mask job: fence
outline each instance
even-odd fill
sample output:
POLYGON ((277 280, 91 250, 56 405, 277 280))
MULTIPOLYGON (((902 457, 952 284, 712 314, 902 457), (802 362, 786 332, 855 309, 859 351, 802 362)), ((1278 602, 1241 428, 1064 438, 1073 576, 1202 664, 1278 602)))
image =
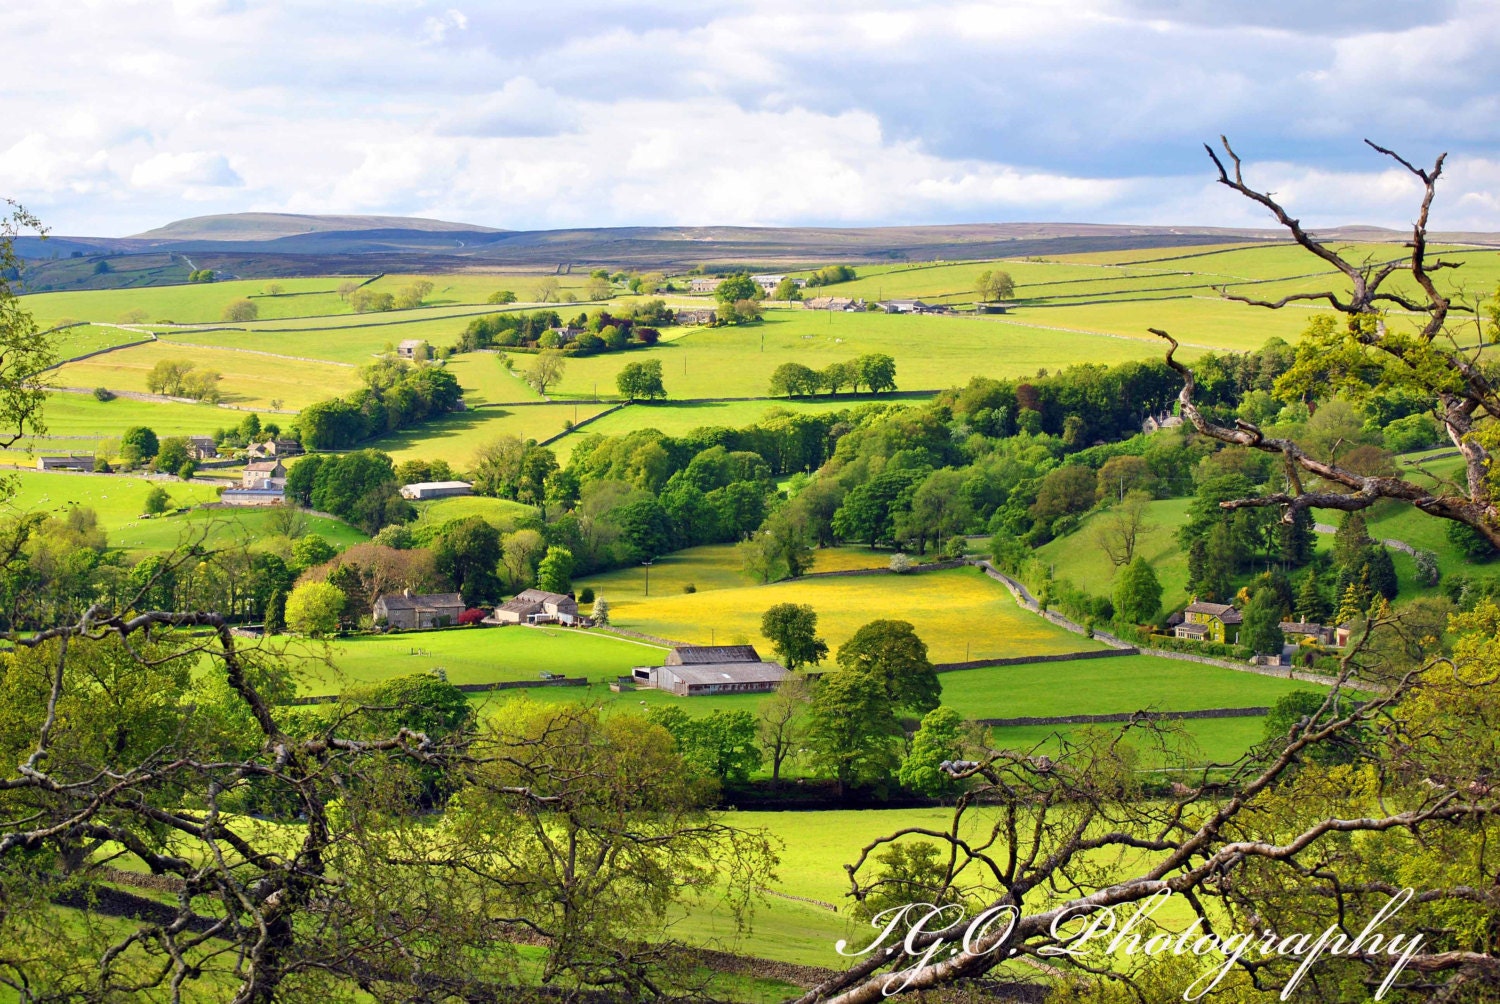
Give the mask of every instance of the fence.
POLYGON ((1143 711, 1094 715, 1083 714, 1066 716, 977 719, 976 724, 991 727, 1038 726, 1122 723, 1134 720, 1165 721, 1251 717, 1263 717, 1269 713, 1269 707, 1246 707, 1242 708, 1220 708, 1191 711, 1177 711, 1157 712, 1143 711))
MULTIPOLYGON (((581 677, 577 678, 560 677, 560 678, 456 685, 456 689, 464 693, 485 693, 497 691, 543 687, 588 687, 589 679, 581 677)), ((295 705, 311 705, 335 703, 341 699, 338 695, 317 695, 294 698, 291 703, 295 705)))

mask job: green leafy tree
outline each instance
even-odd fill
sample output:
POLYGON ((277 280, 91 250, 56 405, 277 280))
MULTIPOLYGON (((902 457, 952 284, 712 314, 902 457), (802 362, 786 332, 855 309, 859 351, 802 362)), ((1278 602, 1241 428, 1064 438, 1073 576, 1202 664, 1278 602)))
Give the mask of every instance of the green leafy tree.
POLYGON ((761 634, 772 641, 775 652, 788 669, 795 670, 806 664, 818 664, 828 655, 828 647, 825 641, 817 636, 817 614, 809 604, 780 603, 771 607, 762 615, 761 634))
POLYGON ((692 718, 679 708, 670 706, 651 710, 650 719, 664 728, 672 735, 679 753, 690 767, 723 783, 743 784, 762 763, 762 754, 757 742, 757 721, 748 711, 715 711, 706 716, 692 718))
POLYGON ((258 316, 258 306, 254 301, 242 298, 233 301, 226 306, 223 315, 223 321, 240 322, 255 320, 258 316))
POLYGON ((561 594, 569 593, 571 589, 571 578, 574 567, 574 556, 569 549, 559 546, 550 546, 538 567, 537 578, 538 587, 546 591, 561 594))
POLYGON ((663 384, 662 364, 660 360, 653 359, 644 361, 634 361, 626 364, 617 375, 616 382, 620 394, 630 400, 652 400, 667 397, 663 384))
POLYGON ((902 763, 897 776, 900 783, 908 789, 935 797, 949 794, 958 790, 959 784, 940 768, 941 763, 962 759, 970 743, 963 716, 952 708, 938 707, 925 714, 913 738, 910 751, 902 763))
MULTIPOLYGON (((1340 696, 1330 701, 1328 693, 1308 690, 1296 690, 1282 696, 1272 706, 1264 721, 1264 740, 1279 749, 1286 745, 1294 727, 1303 732, 1348 714, 1353 709, 1349 697, 1340 696)), ((1324 766, 1353 763, 1359 758, 1362 745, 1368 734, 1363 727, 1334 734, 1329 741, 1310 747, 1307 752, 1308 759, 1324 766)))
POLYGON ((170 437, 161 441, 155 460, 156 469, 163 472, 177 472, 190 458, 188 440, 184 437, 170 437))
POLYGON ((292 560, 294 565, 304 569, 319 565, 333 558, 337 553, 335 547, 322 536, 315 534, 308 534, 297 540, 292 549, 292 560))
POLYGON ((838 651, 837 660, 842 668, 864 674, 880 682, 894 708, 923 715, 940 704, 941 683, 928 658, 927 646, 918 636, 910 622, 896 620, 876 620, 863 625, 838 651))
POLYGON ((793 277, 785 277, 778 283, 772 295, 772 299, 787 301, 796 301, 802 299, 801 287, 793 277))
POLYGON ((982 301, 993 301, 1008 300, 1014 296, 1015 288, 1014 280, 1008 272, 1001 270, 984 270, 976 279, 976 293, 982 301))
POLYGON ((1283 616, 1281 600, 1273 589, 1263 587, 1254 591, 1243 613, 1243 620, 1239 634, 1239 643, 1248 647, 1258 655, 1280 655, 1285 641, 1283 632, 1280 626, 1283 616))
POLYGON ((494 304, 507 304, 517 302, 517 294, 513 291, 506 289, 491 293, 487 299, 487 303, 494 304))
POLYGON ((159 514, 166 511, 171 505, 170 495, 162 486, 153 484, 148 490, 143 503, 143 511, 152 514, 159 514))
POLYGON ((894 358, 882 353, 873 353, 859 357, 855 362, 859 374, 857 382, 863 384, 873 393, 887 392, 896 389, 896 364, 894 358))
POLYGON ((723 305, 736 305, 739 301, 752 301, 761 295, 761 288, 746 274, 738 274, 722 280, 714 291, 715 298, 723 305))
POLYGON ((121 458, 131 463, 140 463, 156 456, 159 448, 159 441, 154 431, 147 427, 135 426, 126 429, 120 440, 121 458))
POLYGON ((801 754, 806 737, 806 715, 812 691, 809 678, 801 676, 789 676, 779 683, 775 692, 760 703, 757 732, 762 749, 771 766, 771 786, 774 791, 779 787, 782 767, 801 754))
POLYGON ((886 781, 899 763, 895 746, 902 732, 885 681, 872 673, 843 666, 823 676, 815 688, 808 712, 807 739, 815 766, 836 777, 841 797, 854 787, 886 781))
POLYGON ((545 396, 547 389, 561 379, 566 367, 564 356, 560 351, 553 349, 546 349, 537 354, 532 364, 523 375, 525 380, 541 395, 545 396))
POLYGON ((496 600, 501 592, 497 570, 502 558, 501 532, 481 516, 472 516, 446 524, 433 545, 433 559, 437 571, 448 578, 461 593, 465 603, 471 606, 496 600))
POLYGON ((334 634, 338 629, 340 616, 345 604, 345 596, 338 588, 325 582, 310 581, 299 584, 287 599, 285 616, 288 627, 295 632, 315 638, 319 638, 334 634))
POLYGON ((1114 605, 1117 616, 1127 623, 1144 624, 1153 620, 1160 611, 1163 590, 1151 564, 1142 557, 1137 556, 1121 572, 1117 581, 1114 596, 1114 605))

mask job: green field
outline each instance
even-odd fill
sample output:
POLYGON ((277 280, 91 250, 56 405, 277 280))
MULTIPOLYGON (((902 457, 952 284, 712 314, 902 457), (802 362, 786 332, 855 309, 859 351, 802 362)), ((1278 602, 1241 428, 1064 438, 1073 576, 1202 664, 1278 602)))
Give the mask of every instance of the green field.
POLYGON ((103 386, 115 391, 148 392, 147 375, 161 360, 188 360, 198 369, 218 371, 223 377, 219 385, 223 403, 256 408, 299 409, 307 404, 347 392, 359 385, 355 368, 347 364, 291 359, 261 353, 176 344, 160 341, 114 351, 61 366, 52 376, 57 385, 86 388, 103 386))
POLYGON ((212 501, 218 496, 212 486, 199 483, 185 483, 175 479, 150 479, 138 477, 61 472, 44 472, 32 470, 14 472, 19 491, 8 501, 18 511, 33 512, 39 511, 60 512, 74 504, 93 509, 106 530, 118 533, 129 523, 135 522, 144 509, 144 499, 151 487, 158 484, 167 489, 175 505, 184 506, 212 501))
POLYGON ((476 496, 464 496, 450 498, 413 502, 419 516, 412 527, 440 526, 451 520, 480 516, 500 528, 509 530, 519 518, 536 514, 535 508, 518 502, 495 498, 476 496))
MULTIPOLYGON (((599 595, 608 595, 613 607, 617 597, 644 596, 648 575, 651 593, 656 597, 680 595, 689 584, 698 592, 722 589, 743 589, 752 587, 755 582, 741 571, 741 562, 734 544, 720 544, 686 549, 658 557, 648 569, 639 565, 597 574, 579 581, 578 585, 592 587, 599 595)), ((889 567, 890 552, 850 546, 814 550, 811 571, 818 572, 889 567)))
MULTIPOLYGON (((128 521, 117 527, 110 526, 110 544, 134 552, 161 552, 189 543, 210 547, 243 544, 253 545, 278 537, 271 525, 272 513, 262 508, 225 507, 197 509, 170 517, 128 521)), ((339 520, 323 516, 308 515, 306 531, 321 536, 339 548, 367 540, 365 533, 339 520)))
POLYGON ((66 359, 102 349, 136 342, 148 337, 144 332, 128 330, 121 327, 109 325, 86 324, 66 328, 49 334, 60 359, 66 359))
MULTIPOLYGON (((1175 531, 1185 520, 1190 498, 1157 500, 1149 505, 1148 525, 1151 532, 1142 535, 1137 545, 1137 554, 1151 564, 1163 589, 1162 606, 1170 611, 1190 601, 1186 591, 1188 578, 1186 553, 1176 542, 1175 531)), ((1115 568, 1096 542, 1095 519, 1098 514, 1089 514, 1073 533, 1057 538, 1036 550, 1036 557, 1053 568, 1056 579, 1065 579, 1095 595, 1110 596, 1114 589, 1115 568)))
POLYGON ((444 415, 438 418, 364 444, 388 452, 398 464, 407 459, 444 460, 460 470, 470 469, 479 449, 506 435, 541 441, 564 432, 572 421, 585 419, 602 411, 608 405, 583 405, 567 403, 510 407, 489 407, 444 415))
POLYGON ((1309 688, 1308 684, 1190 662, 1145 655, 1125 656, 956 671, 942 674, 943 702, 969 718, 1051 717, 1078 714, 1108 714, 1147 710, 1185 711, 1221 707, 1267 707, 1290 691, 1309 688))
MULTIPOLYGON (((536 680, 542 671, 587 677, 593 681, 609 681, 639 665, 661 665, 666 649, 602 633, 571 629, 510 626, 494 628, 472 628, 354 637, 337 640, 328 647, 328 663, 308 659, 300 689, 308 693, 338 693, 345 684, 375 682, 441 668, 451 683, 458 684, 536 680)), ((597 685, 592 688, 553 689, 550 693, 570 699, 600 698, 611 693, 597 685)), ((497 692, 490 703, 501 704, 510 692, 497 692)))

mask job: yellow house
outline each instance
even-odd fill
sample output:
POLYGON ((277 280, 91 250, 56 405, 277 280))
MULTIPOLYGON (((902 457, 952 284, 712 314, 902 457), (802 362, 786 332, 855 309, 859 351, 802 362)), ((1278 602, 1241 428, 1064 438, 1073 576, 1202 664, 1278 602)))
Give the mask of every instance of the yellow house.
POLYGON ((1223 644, 1232 644, 1237 640, 1238 630, 1242 620, 1240 612, 1230 605, 1196 601, 1183 609, 1183 622, 1174 626, 1175 637, 1199 641, 1211 641, 1223 644))

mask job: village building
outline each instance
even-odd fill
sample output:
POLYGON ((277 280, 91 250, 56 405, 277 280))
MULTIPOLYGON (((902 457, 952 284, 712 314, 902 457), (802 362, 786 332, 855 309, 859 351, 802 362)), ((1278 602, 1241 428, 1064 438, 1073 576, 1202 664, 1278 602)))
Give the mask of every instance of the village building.
POLYGON ((1173 415, 1168 412, 1164 412, 1156 416, 1148 415, 1142 425, 1142 431, 1146 433, 1153 433, 1162 429, 1181 427, 1183 420, 1180 416, 1173 415))
MULTIPOLYGON (((767 294, 772 293, 788 276, 784 274, 760 274, 749 277, 767 294)), ((793 278, 792 280, 798 288, 805 288, 807 284, 806 278, 793 278)))
POLYGON ((283 458, 300 455, 305 452, 300 442, 290 439, 273 439, 262 443, 251 444, 246 451, 248 457, 253 460, 259 460, 271 457, 279 457, 283 458))
POLYGON ((1279 626, 1288 642, 1295 644, 1304 642, 1324 646, 1334 646, 1337 638, 1337 628, 1311 622, 1282 622, 1279 626))
POLYGON ((951 310, 946 305, 930 304, 918 299, 898 299, 894 300, 879 301, 877 305, 888 314, 914 314, 945 313, 951 310))
POLYGON ((460 481, 443 481, 441 482, 420 482, 402 486, 399 490, 401 496, 409 500, 420 500, 473 495, 471 483, 460 481))
POLYGON ((1010 308, 1009 304, 997 302, 977 302, 975 305, 975 314, 1006 314, 1010 308))
POLYGON ((834 311, 839 312, 853 312, 865 310, 865 301, 860 299, 832 296, 823 296, 806 299, 802 302, 805 309, 834 311))
POLYGON ((375 602, 372 609, 374 623, 395 629, 414 630, 444 627, 457 624, 459 617, 466 609, 460 593, 414 594, 408 589, 400 593, 381 595, 375 602))
POLYGON ((584 333, 586 329, 569 325, 567 326, 549 328, 547 333, 554 335, 558 346, 569 344, 575 341, 584 333))
POLYGON ((716 323, 717 317, 715 310, 704 308, 677 310, 675 317, 676 323, 680 325, 710 325, 716 323))
POLYGON ((43 471, 52 471, 61 470, 90 472, 94 469, 95 457, 91 455, 70 455, 66 456, 37 457, 37 469, 43 471))
POLYGON ((188 436, 188 450, 192 459, 199 461, 212 459, 218 456, 217 444, 212 437, 200 435, 188 436))
POLYGON ((532 588, 525 590, 497 608, 484 620, 488 624, 529 624, 556 623, 572 626, 580 622, 577 601, 571 596, 532 588))
POLYGON ((1182 612, 1182 620, 1174 626, 1173 633, 1176 637, 1196 641, 1209 641, 1225 644, 1232 644, 1236 641, 1242 618, 1240 612, 1230 605, 1199 601, 1189 604, 1182 612))
POLYGON ((634 667, 632 675, 636 687, 661 690, 683 697, 736 693, 772 692, 789 672, 778 663, 763 661, 754 647, 747 645, 727 646, 681 646, 670 650, 663 666, 634 667))
POLYGON ((401 341, 397 347, 397 355, 403 359, 414 360, 420 358, 425 360, 429 356, 428 343, 423 339, 407 339, 401 341))
POLYGON ((284 486, 273 486, 268 481, 266 487, 248 488, 226 488, 220 495, 219 500, 223 505, 238 506, 259 506, 280 505, 286 501, 284 486))
POLYGON ((287 468, 278 460, 271 460, 250 462, 245 465, 242 475, 242 489, 260 489, 270 487, 283 488, 287 468))
POLYGON ((689 288, 691 293, 710 293, 714 292, 723 280, 716 277, 696 277, 689 280, 689 288))

